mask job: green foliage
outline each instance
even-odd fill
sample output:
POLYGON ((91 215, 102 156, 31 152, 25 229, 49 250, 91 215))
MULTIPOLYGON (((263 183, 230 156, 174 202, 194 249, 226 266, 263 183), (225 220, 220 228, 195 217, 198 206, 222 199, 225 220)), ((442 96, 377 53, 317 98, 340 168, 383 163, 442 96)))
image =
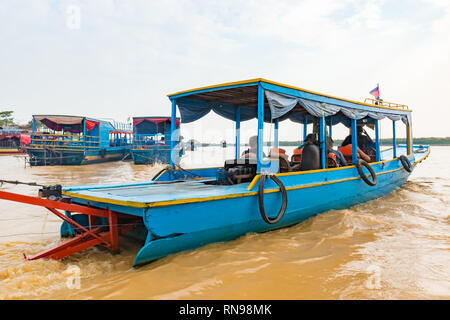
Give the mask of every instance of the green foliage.
POLYGON ((0 126, 10 126, 15 125, 12 115, 14 111, 0 111, 0 126))

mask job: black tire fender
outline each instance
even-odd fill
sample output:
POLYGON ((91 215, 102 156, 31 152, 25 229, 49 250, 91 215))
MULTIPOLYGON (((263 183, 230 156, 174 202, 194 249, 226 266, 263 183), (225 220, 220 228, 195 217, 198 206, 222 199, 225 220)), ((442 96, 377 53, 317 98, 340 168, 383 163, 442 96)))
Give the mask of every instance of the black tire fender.
POLYGON ((266 223, 270 224, 274 224, 280 221, 284 215, 286 210, 288 201, 287 192, 285 186, 277 176, 273 175, 265 176, 267 175, 261 175, 259 183, 258 197, 259 203, 259 207, 261 216, 266 223), (264 184, 266 180, 266 177, 268 177, 274 181, 280 188, 282 195, 282 204, 280 209, 276 217, 272 218, 268 217, 265 211, 264 206, 264 184))
POLYGON ((361 178, 364 182, 370 186, 375 186, 377 183, 377 176, 374 171, 372 167, 365 161, 361 159, 358 159, 356 163, 356 167, 361 178), (368 169, 371 176, 372 180, 371 180, 365 175, 363 171, 362 166, 366 167, 368 169))
POLYGON ((411 173, 413 169, 411 164, 409 160, 405 155, 401 155, 399 158, 403 167, 407 172, 411 173))

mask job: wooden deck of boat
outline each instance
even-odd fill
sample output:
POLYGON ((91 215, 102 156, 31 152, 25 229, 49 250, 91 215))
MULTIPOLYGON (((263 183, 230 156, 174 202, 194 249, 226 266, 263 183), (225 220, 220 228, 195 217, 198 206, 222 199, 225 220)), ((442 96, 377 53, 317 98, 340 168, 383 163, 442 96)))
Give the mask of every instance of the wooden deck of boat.
POLYGON ((179 182, 163 183, 153 183, 153 182, 130 184, 125 185, 122 183, 111 185, 93 185, 70 187, 64 187, 65 194, 86 199, 90 199, 105 202, 112 199, 116 202, 125 202, 131 205, 138 203, 146 204, 150 203, 177 200, 189 198, 200 198, 221 196, 239 193, 249 193, 246 188, 249 183, 244 183, 238 186, 218 185, 205 184, 205 181, 211 181, 211 177, 207 179, 183 181, 179 182))

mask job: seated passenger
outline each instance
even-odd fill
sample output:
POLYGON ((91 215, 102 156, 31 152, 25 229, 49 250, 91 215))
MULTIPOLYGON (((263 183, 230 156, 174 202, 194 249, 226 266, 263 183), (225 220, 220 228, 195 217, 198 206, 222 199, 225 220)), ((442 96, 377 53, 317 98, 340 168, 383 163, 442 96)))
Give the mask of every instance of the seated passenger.
MULTIPOLYGON (((256 158, 257 156, 257 144, 258 146, 257 136, 251 136, 249 140, 249 144, 250 148, 246 150, 242 153, 241 157, 248 158, 256 158)), ((266 156, 263 152, 263 157, 267 157, 266 156)))
POLYGON ((341 151, 332 149, 334 145, 334 141, 330 136, 329 141, 329 149, 328 151, 330 157, 330 153, 331 154, 335 155, 331 157, 335 159, 338 166, 348 166, 348 164, 344 156, 341 151))
MULTIPOLYGON (((367 133, 363 128, 363 127, 358 125, 357 128, 357 139, 358 147, 360 148, 371 147, 373 146, 373 142, 369 135, 367 133)), ((346 137, 342 143, 342 147, 352 143, 352 138, 351 134, 346 137)))
MULTIPOLYGON (((345 156, 351 157, 352 155, 352 144, 343 145, 337 150, 339 151, 345 156)), ((357 158, 361 158, 367 162, 370 162, 371 158, 358 147, 357 150, 357 158)))
POLYGON ((300 170, 304 171, 311 170, 321 169, 320 156, 320 148, 316 145, 313 142, 313 135, 311 134, 309 135, 308 135, 304 146, 302 150, 302 161, 300 166, 300 170))
POLYGON ((287 155, 285 150, 281 148, 271 148, 269 153, 269 157, 274 158, 279 158, 279 164, 280 172, 287 172, 292 171, 293 168, 291 166, 288 155, 287 155))
POLYGON ((279 148, 274 148, 274 147, 270 149, 269 153, 269 157, 281 157, 287 160, 288 162, 288 155, 286 153, 285 149, 279 148))

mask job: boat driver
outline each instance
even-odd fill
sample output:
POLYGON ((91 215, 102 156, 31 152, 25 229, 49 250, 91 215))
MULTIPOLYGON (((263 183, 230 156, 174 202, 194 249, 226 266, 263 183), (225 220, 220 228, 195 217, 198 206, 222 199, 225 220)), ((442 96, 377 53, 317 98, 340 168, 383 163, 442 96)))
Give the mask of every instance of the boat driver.
MULTIPOLYGON (((359 148, 361 148, 372 147, 374 142, 360 124, 357 127, 357 143, 359 148)), ((352 138, 351 134, 346 137, 342 143, 342 146, 344 146, 352 143, 352 138)))

